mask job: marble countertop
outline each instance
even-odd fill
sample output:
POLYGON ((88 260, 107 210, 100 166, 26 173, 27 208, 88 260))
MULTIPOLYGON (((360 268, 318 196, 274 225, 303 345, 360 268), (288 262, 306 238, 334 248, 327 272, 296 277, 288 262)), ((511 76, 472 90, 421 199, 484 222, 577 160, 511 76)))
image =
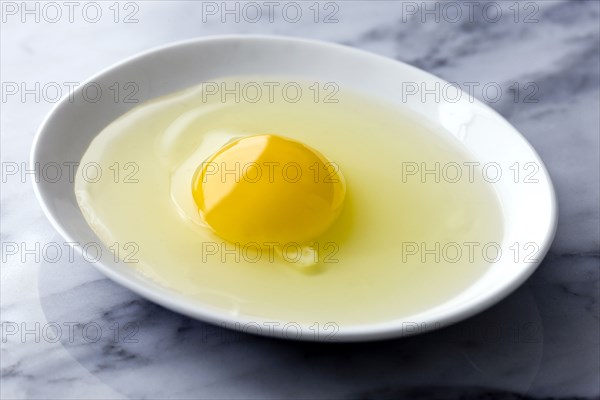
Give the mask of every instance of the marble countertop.
POLYGON ((245 3, 140 1, 81 3, 2 2, 1 47, 2 86, 1 141, 2 170, 1 213, 2 262, 1 273, 1 397, 57 399, 168 398, 247 399, 293 398, 530 399, 559 398, 598 399, 600 395, 599 247, 600 237, 599 155, 600 107, 600 7, 598 1, 569 1, 452 3, 371 1, 272 3, 259 2, 261 15, 245 3), (150 303, 104 277, 85 261, 66 252, 56 260, 43 249, 64 242, 47 221, 34 197, 27 163, 34 133, 53 104, 55 83, 66 90, 68 82, 82 82, 97 71, 139 51, 176 40, 225 33, 265 33, 315 38, 346 44, 407 62, 451 81, 499 84, 505 94, 489 104, 519 129, 539 152, 555 182, 560 212, 557 236, 549 253, 537 271, 521 288, 492 308, 459 324, 415 337, 364 344, 325 344, 290 342, 252 336, 192 320, 150 303))

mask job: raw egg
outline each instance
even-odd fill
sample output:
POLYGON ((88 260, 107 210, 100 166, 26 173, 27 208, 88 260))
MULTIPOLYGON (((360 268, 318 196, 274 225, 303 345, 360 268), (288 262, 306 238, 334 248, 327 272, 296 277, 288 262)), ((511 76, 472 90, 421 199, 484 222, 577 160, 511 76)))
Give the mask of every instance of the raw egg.
MULTIPOLYGON (((490 263, 480 257, 470 260, 465 243, 502 243, 502 210, 492 186, 483 180, 470 181, 466 171, 462 179, 453 182, 439 178, 444 165, 462 165, 474 161, 461 143, 403 107, 340 85, 333 103, 314 96, 315 82, 277 77, 232 77, 215 82, 216 87, 232 88, 277 81, 280 88, 293 81, 298 89, 298 102, 264 96, 256 101, 236 101, 235 96, 207 96, 201 85, 142 103, 104 128, 95 138, 79 162, 83 166, 94 163, 102 172, 100 179, 88 179, 80 166, 74 183, 77 202, 90 227, 123 264, 144 277, 215 310, 265 321, 292 321, 305 327, 331 323, 357 326, 411 317, 457 296, 489 270, 490 263)), ((481 245, 474 250, 481 256, 481 245)))

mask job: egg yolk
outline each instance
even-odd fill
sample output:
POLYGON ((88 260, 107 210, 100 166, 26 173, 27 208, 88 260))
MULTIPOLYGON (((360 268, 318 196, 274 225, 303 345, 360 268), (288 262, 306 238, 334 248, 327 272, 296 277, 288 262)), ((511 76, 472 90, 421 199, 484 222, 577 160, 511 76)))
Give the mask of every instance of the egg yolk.
POLYGON ((192 182, 192 194, 202 219, 221 238, 234 243, 256 243, 260 245, 283 245, 287 243, 305 243, 323 234, 334 222, 341 212, 346 192, 345 181, 337 166, 315 150, 297 141, 275 135, 266 134, 245 137, 229 142, 198 167, 192 182))

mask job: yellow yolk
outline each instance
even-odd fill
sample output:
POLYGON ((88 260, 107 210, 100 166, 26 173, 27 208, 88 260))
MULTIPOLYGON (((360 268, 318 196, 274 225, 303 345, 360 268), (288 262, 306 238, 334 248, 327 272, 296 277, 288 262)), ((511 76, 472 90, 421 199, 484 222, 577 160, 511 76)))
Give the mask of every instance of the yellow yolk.
POLYGON ((256 243, 260 245, 283 245, 287 243, 305 243, 323 234, 333 223, 341 212, 346 192, 344 179, 337 166, 315 150, 299 142, 274 135, 257 135, 237 139, 227 144, 199 166, 192 183, 193 197, 203 220, 219 237, 234 243, 256 243))

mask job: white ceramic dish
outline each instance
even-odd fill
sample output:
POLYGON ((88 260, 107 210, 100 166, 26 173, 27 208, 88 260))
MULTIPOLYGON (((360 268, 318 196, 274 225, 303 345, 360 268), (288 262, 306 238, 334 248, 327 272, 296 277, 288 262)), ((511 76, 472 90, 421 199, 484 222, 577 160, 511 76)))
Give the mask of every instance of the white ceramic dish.
MULTIPOLYGON (((476 282, 453 299, 417 315, 374 325, 342 326, 332 339, 339 341, 357 341, 381 339, 418 333, 464 319, 496 303, 517 288, 536 268, 550 246, 556 229, 557 211, 554 192, 550 178, 540 158, 520 133, 498 114, 479 101, 470 101, 465 94, 458 102, 438 101, 431 95, 424 101, 418 96, 401 96, 407 82, 429 85, 447 85, 445 81, 414 67, 386 58, 335 44, 291 38, 267 36, 220 36, 174 43, 135 56, 105 70, 89 80, 107 89, 116 82, 122 87, 128 82, 135 82, 139 89, 135 96, 140 102, 188 87, 210 79, 234 75, 288 75, 315 81, 333 81, 382 98, 410 109, 458 138, 479 163, 500 163, 505 174, 514 162, 535 164, 539 169, 535 175, 536 183, 515 182, 511 179, 503 179, 495 185, 504 213, 505 235, 503 247, 515 243, 522 247, 530 242, 538 247, 534 262, 525 262, 525 250, 516 262, 510 257, 504 257, 476 282)), ((52 163, 64 164, 79 161, 92 139, 109 123, 137 104, 115 100, 114 92, 104 93, 97 102, 83 101, 81 85, 71 98, 63 98, 46 118, 35 138, 30 160, 43 166, 52 163)), ((131 269, 115 264, 111 253, 103 248, 102 258, 94 265, 110 278, 142 296, 163 306, 191 317, 234 328, 270 322, 278 322, 274 329, 262 329, 263 334, 289 338, 289 332, 283 329, 287 321, 258 321, 243 315, 234 316, 225 310, 210 309, 178 293, 151 282, 131 269)), ((41 179, 34 183, 34 189, 44 211, 53 225, 68 242, 100 243, 84 219, 74 196, 72 179, 62 179, 57 182, 41 179)), ((292 336, 304 340, 319 340, 308 326, 302 328, 301 336, 292 336)), ((122 92, 118 100, 125 99, 122 92)))

